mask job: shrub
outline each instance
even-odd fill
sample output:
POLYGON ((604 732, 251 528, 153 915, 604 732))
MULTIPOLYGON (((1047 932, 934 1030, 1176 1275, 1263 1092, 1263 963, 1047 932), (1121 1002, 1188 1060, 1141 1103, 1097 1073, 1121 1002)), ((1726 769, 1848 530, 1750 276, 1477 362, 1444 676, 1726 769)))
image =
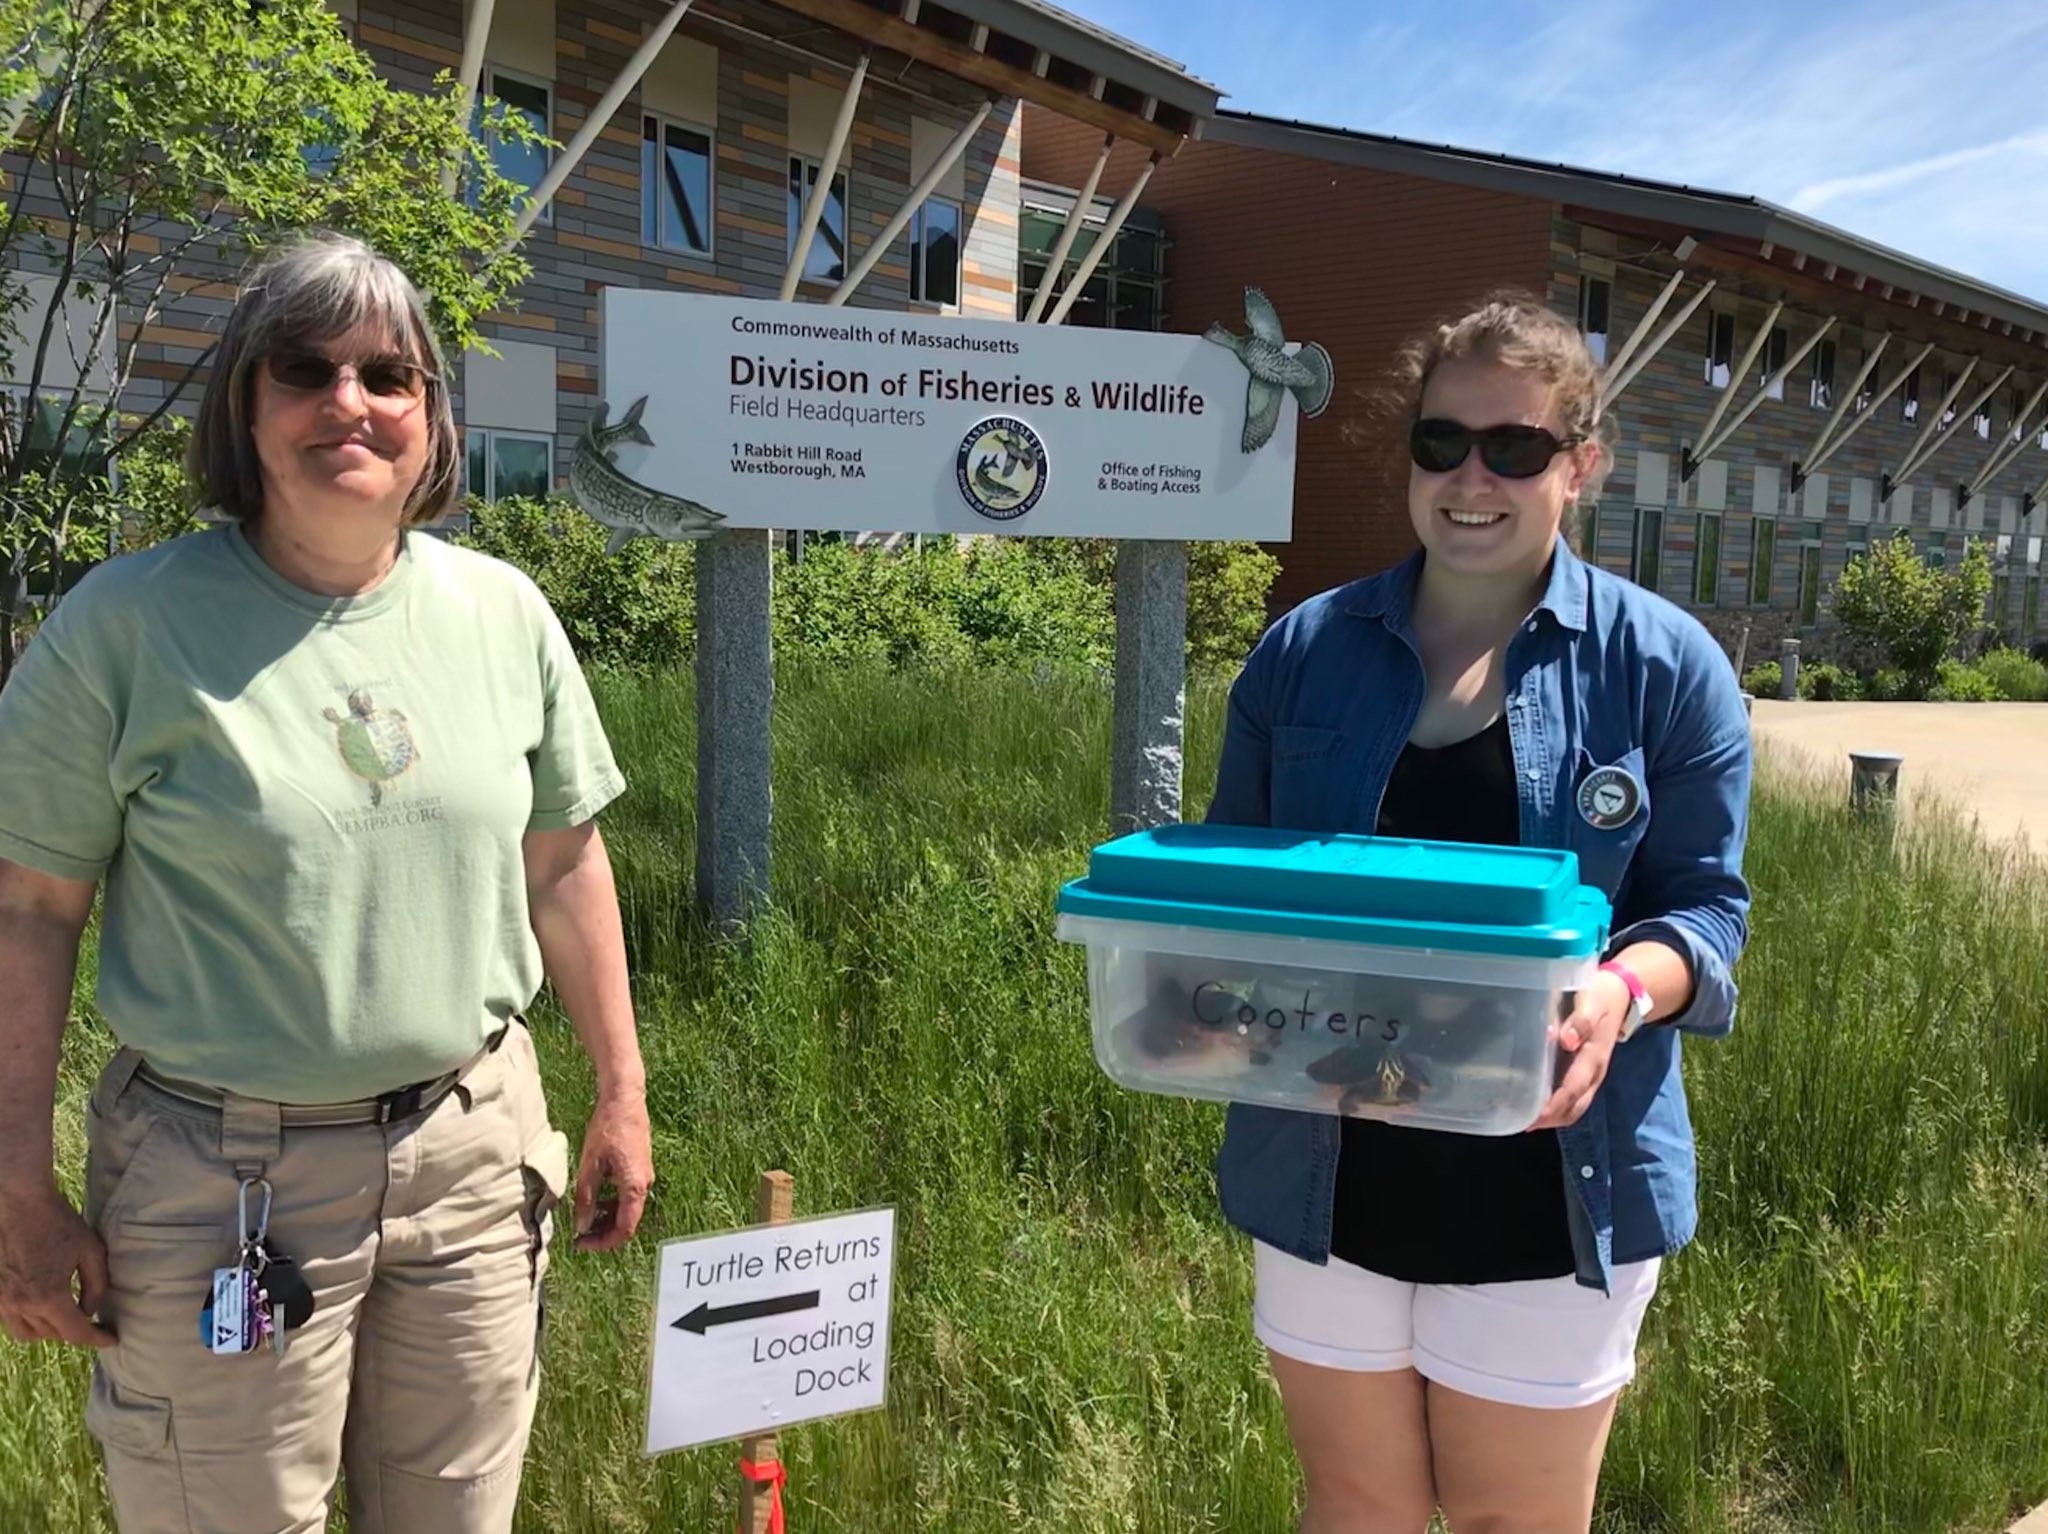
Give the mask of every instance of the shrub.
POLYGON ((1954 660, 1944 660, 1939 667, 1937 681, 1928 694, 1929 701, 1946 702, 1994 702, 2003 700, 2003 695, 1992 680, 1975 666, 1954 660))
POLYGON ((1781 662, 1769 661, 1755 666, 1742 677, 1741 684, 1744 690, 1757 697, 1776 699, 1781 696, 1783 682, 1781 662))
POLYGON ((1942 661, 1957 653, 1978 625, 1991 589, 1990 561, 1981 543, 1973 541, 1958 567, 1940 570, 1928 565, 1914 549, 1909 537, 1901 535, 1875 544, 1848 564, 1833 588, 1830 607, 1855 641, 1875 647, 1886 663, 1920 679, 1932 679, 1942 661))
POLYGON ((1855 674, 1831 663, 1818 662, 1801 666, 1798 678, 1798 690, 1800 698, 1818 701, 1860 701, 1864 696, 1864 685, 1855 674))
POLYGON ((1923 696, 1923 690, 1915 687, 1911 679, 1902 671, 1896 668, 1888 667, 1879 670, 1868 680, 1867 695, 1870 700, 1882 702, 1916 699, 1923 696))
POLYGON ((1978 659, 1975 669, 1993 685, 2005 699, 2018 702, 2048 702, 2048 665, 2017 649, 1996 649, 1988 652, 1978 659))
MULTIPOLYGON (((1187 658, 1191 670, 1233 669, 1242 663, 1267 626, 1267 602, 1280 562, 1251 541, 1197 541, 1188 544, 1187 603, 1187 658)), ((1106 538, 1017 540, 1014 546, 1033 567, 1063 572, 1076 570, 1109 594, 1114 611, 1116 541, 1106 538)))
POLYGON ((557 613, 579 657, 590 663, 652 669, 676 664, 692 654, 694 625, 694 554, 691 546, 638 537, 615 555, 606 554, 607 532, 568 501, 509 498, 494 502, 470 501, 470 529, 453 540, 514 564, 533 578, 557 613))

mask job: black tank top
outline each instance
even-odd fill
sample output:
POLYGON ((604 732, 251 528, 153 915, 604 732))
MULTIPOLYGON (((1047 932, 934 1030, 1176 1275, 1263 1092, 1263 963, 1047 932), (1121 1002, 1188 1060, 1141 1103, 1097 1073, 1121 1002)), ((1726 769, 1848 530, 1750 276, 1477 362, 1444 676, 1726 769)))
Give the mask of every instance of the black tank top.
MULTIPOLYGON (((1470 1284, 1563 1277, 1575 1272, 1558 1136, 1550 1130, 1499 1137, 1472 1136, 1344 1117, 1335 1192, 1332 1255, 1393 1279, 1413 1283, 1470 1284)), ((1376 828, 1381 836, 1518 846, 1520 817, 1511 742, 1505 717, 1478 735, 1436 750, 1406 745, 1387 785, 1376 828)))

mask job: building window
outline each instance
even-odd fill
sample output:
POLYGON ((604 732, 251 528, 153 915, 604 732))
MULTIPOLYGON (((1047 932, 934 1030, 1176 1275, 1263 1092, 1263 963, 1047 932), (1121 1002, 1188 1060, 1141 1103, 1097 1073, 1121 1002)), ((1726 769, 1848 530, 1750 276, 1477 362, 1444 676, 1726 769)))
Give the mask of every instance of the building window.
POLYGON ((1756 606, 1767 606, 1771 598, 1774 568, 1776 523, 1768 518, 1755 518, 1752 523, 1752 545, 1749 576, 1749 603, 1756 606))
POLYGON ((2039 627, 2039 605, 2041 578, 2037 573, 2027 576, 2025 583, 2020 639, 2024 643, 2031 643, 2037 635, 2039 627))
POLYGON ((1800 574, 1798 600, 1799 619, 1801 626, 1810 628, 1817 625, 1822 551, 1818 543, 1804 543, 1800 550, 1800 574))
POLYGON ((643 116, 642 165, 642 237, 644 245, 690 255, 707 256, 712 252, 713 222, 712 190, 713 140, 707 132, 651 115, 643 116))
POLYGON ((958 202, 931 196, 914 214, 910 227, 911 300, 943 306, 956 306, 960 302, 963 212, 958 202))
MULTIPOLYGON (((1950 389, 1955 382, 1945 369, 1937 373, 1937 394, 1946 401, 1950 389)), ((1949 401, 1943 406, 1940 423, 1941 427, 1945 428, 1953 424, 1957 416, 1957 411, 1953 401, 1949 401)))
POLYGON ((1908 424, 1917 423, 1920 410, 1921 369, 1917 365, 1907 375, 1899 390, 1902 418, 1908 424))
MULTIPOLYGON (((1163 262, 1167 241, 1157 229, 1127 224, 1076 300, 1065 321, 1069 326, 1155 331, 1163 327, 1163 262)), ((1020 219, 1017 318, 1022 319, 1046 278, 1048 257, 1067 218, 1066 212, 1025 205, 1020 219)), ((1098 238, 1103 221, 1091 217, 1077 236, 1066 269, 1067 280, 1098 238)))
POLYGON ((2015 388, 2009 392, 2007 400, 2008 440, 2014 443, 2021 441, 2025 423, 2021 416, 2025 403, 2025 398, 2020 389, 2015 388))
POLYGON ((1974 414, 1972 424, 1973 431, 1981 440, 1989 440, 1991 434, 1992 414, 1987 401, 1978 406, 1974 414))
POLYGON ((1584 277, 1581 283, 1580 326, 1596 363, 1605 367, 1608 355, 1608 341, 1611 319, 1611 282, 1595 277, 1584 277))
MULTIPOLYGON (((836 284, 844 279, 847 231, 847 185, 844 170, 834 173, 811 245, 807 251, 802 280, 836 284)), ((794 256, 805 200, 818 182, 820 167, 818 160, 793 155, 789 160, 787 208, 787 256, 794 256)))
POLYGON ((1833 409, 1837 360, 1835 342, 1824 338, 1814 349, 1809 395, 1810 406, 1821 409, 1833 409))
POLYGON ((1703 512, 1698 515, 1695 543, 1695 602, 1703 607, 1717 605, 1722 523, 1721 515, 1703 512))
POLYGON ((1640 507, 1636 511, 1634 546, 1632 554, 1631 579, 1647 590, 1656 591, 1660 583, 1664 513, 1660 509, 1640 507))
POLYGON ((1760 385, 1767 385, 1770 399, 1781 401, 1786 397, 1782 378, 1772 383, 1773 378, 1785 364, 1789 353, 1789 334, 1783 326, 1773 326, 1765 347, 1758 381, 1760 385))
POLYGON ((468 493, 489 501, 510 497, 541 498, 552 490, 553 438, 543 435, 471 427, 466 432, 466 488, 468 493))
POLYGON ((1729 313, 1714 313, 1709 316, 1709 341, 1705 361, 1705 381, 1714 388, 1725 389, 1731 384, 1735 331, 1735 317, 1729 313))
MULTIPOLYGON (((1865 376, 1858 388, 1853 408, 1856 413, 1860 414, 1872 407, 1877 393, 1882 384, 1881 373, 1883 369, 1879 366, 1873 366, 1865 376)), ((1863 360, 1867 362, 1872 354, 1867 352, 1863 360)))
MULTIPOLYGON (((483 131, 483 102, 479 99, 472 108, 472 133, 482 134, 493 163, 499 174, 532 192, 546 176, 552 157, 546 144, 505 141, 483 131)), ((486 92, 538 134, 548 135, 551 121, 551 86, 546 82, 494 68, 486 71, 487 81, 486 92)), ((551 221, 551 208, 541 209, 541 221, 551 221)))

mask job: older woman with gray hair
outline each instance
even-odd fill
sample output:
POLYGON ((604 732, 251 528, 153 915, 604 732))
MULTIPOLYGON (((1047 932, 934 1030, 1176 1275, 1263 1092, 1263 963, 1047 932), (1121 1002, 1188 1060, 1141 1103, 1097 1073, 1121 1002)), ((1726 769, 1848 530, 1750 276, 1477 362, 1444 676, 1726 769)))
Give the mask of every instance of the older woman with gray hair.
POLYGON ((515 569, 416 531, 455 503, 458 460, 444 366, 413 284, 360 242, 323 235, 295 244, 255 272, 229 319, 197 422, 189 469, 223 525, 109 562, 81 583, 44 625, 0 701, 0 1321, 12 1336, 99 1348, 86 1409, 123 1534, 322 1531, 340 1470, 357 1534, 479 1534, 510 1529, 536 1393, 552 1211, 569 1188, 567 1139, 551 1127, 524 1010, 550 979, 595 1066, 598 1106, 585 1134, 573 1205, 580 1248, 613 1249, 632 1237, 652 1180, 649 1126, 614 883, 594 818, 624 787, 563 629, 537 589, 515 569), (97 1002, 121 1046, 90 1097, 84 1215, 62 1196, 53 1172, 53 1097, 81 935, 104 882, 97 1002))

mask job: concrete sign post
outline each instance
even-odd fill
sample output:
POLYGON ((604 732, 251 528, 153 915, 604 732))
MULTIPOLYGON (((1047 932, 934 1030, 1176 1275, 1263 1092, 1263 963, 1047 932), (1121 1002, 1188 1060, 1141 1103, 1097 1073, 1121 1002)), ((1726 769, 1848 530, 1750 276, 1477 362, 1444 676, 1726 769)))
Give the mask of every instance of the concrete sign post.
POLYGON ((769 529, 1106 538, 1119 539, 1115 823, 1124 830, 1180 818, 1187 541, 1290 538, 1297 422, 1326 408, 1333 389, 1333 364, 1322 346, 1290 344, 1263 293, 1247 291, 1243 333, 1218 325, 1202 336, 1029 326, 642 289, 608 288, 601 303, 601 402, 574 458, 571 491, 618 546, 637 536, 698 540, 699 903, 722 925, 742 924, 769 891, 771 650, 769 529))
POLYGON ((893 1208, 759 1226, 724 1234, 667 1241, 660 1250, 646 1454, 650 1455, 786 1429, 797 1423, 881 1408, 886 1398, 896 1232, 893 1208))
POLYGON ((1117 616, 1112 758, 1111 830, 1112 836, 1172 823, 1181 818, 1185 697, 1187 546, 1184 542, 1124 541, 1117 550, 1115 599, 1117 616))

